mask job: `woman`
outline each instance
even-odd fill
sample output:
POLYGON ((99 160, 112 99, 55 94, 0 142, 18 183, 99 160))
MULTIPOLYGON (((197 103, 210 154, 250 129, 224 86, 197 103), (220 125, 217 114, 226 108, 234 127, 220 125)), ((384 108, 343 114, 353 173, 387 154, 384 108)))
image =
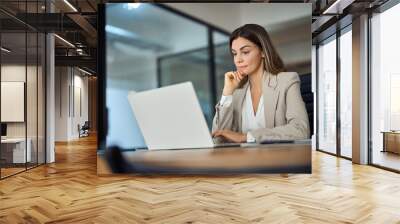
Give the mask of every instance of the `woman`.
POLYGON ((221 141, 236 142, 260 142, 264 140, 268 140, 283 139, 288 140, 309 138, 309 124, 308 117, 300 91, 300 81, 297 72, 285 72, 283 62, 273 46, 268 34, 264 28, 255 24, 247 24, 233 31, 230 37, 230 48, 237 71, 233 71, 225 73, 225 80, 223 92, 220 102, 216 106, 216 113, 213 121, 212 134, 221 141))

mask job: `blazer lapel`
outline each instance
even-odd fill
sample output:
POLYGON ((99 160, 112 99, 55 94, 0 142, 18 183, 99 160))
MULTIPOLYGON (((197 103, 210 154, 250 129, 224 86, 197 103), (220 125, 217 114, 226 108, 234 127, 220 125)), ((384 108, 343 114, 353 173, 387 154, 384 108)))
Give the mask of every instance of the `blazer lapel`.
POLYGON ((277 75, 273 75, 269 73, 265 73, 264 80, 263 90, 264 106, 265 120, 266 124, 266 128, 273 128, 275 125, 275 116, 276 108, 279 96, 279 91, 277 88, 277 75))

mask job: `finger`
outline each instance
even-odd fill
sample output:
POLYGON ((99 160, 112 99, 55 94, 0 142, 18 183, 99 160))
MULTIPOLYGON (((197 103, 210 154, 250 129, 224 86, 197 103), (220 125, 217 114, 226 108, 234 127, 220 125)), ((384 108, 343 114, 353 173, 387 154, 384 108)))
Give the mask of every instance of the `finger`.
POLYGON ((230 79, 234 79, 235 77, 233 72, 230 72, 228 75, 228 76, 230 79))
POLYGON ((240 82, 238 72, 235 72, 235 78, 238 82, 239 80, 240 82))
POLYGON ((215 131, 213 134, 214 137, 216 137, 220 135, 220 131, 215 131))

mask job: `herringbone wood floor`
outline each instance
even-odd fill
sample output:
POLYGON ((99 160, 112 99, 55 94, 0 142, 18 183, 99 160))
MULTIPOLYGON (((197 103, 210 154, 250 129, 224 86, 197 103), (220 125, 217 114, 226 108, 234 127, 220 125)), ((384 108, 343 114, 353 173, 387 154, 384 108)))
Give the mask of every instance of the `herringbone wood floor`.
POLYGON ((147 176, 139 176, 97 177, 96 172, 96 141, 95 136, 66 144, 56 144, 56 163, 40 167, 7 179, 0 181, 0 223, 173 223, 382 223, 400 223, 400 175, 368 166, 351 165, 351 162, 318 152, 313 152, 313 175, 291 175, 287 177, 279 175, 249 175, 222 177, 214 176, 171 176, 167 177, 147 176))

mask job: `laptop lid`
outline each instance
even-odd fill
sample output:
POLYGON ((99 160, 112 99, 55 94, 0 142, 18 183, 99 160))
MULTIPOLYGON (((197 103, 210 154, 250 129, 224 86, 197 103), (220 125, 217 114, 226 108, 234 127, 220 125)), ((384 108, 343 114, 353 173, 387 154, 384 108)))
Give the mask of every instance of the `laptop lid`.
POLYGON ((213 142, 204 116, 202 111, 193 86, 191 82, 187 82, 128 95, 128 99, 146 143, 148 149, 171 149, 194 148, 202 148, 213 147, 213 142))

